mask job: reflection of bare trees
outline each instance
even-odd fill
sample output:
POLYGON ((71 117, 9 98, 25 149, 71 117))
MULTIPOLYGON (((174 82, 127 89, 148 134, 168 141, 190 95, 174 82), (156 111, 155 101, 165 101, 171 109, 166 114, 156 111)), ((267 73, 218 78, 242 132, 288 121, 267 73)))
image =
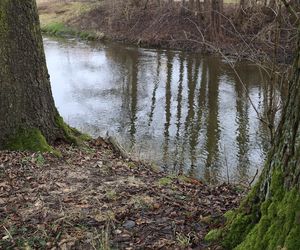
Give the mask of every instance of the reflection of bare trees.
MULTIPOLYGON (((182 143, 181 147, 180 160, 180 165, 183 165, 185 160, 185 154, 190 152, 191 146, 189 142, 190 142, 191 138, 191 131, 193 130, 194 108, 195 104, 194 102, 196 83, 193 78, 194 77, 193 72, 193 59, 195 58, 188 57, 186 58, 187 62, 187 80, 188 100, 187 113, 184 124, 184 131, 182 143)), ((192 172, 194 171, 194 162, 189 163, 189 171, 192 172)), ((195 71, 198 72, 199 68, 195 71)))
MULTIPOLYGON (((206 108, 205 106, 206 102, 207 95, 206 93, 208 81, 207 75, 208 71, 208 67, 207 60, 203 60, 201 70, 202 70, 200 82, 200 85, 198 93, 196 97, 197 99, 197 109, 195 121, 195 128, 192 133, 191 137, 193 141, 193 149, 191 155, 193 155, 195 162, 197 159, 197 147, 201 147, 201 145, 199 145, 200 141, 200 137, 199 139, 201 129, 203 125, 202 119, 206 108)), ((204 149, 200 151, 204 152, 204 149)))
POLYGON ((180 63, 179 74, 178 90, 177 95, 177 103, 176 122, 176 129, 175 146, 174 169, 180 173, 184 172, 183 171, 183 159, 178 160, 179 149, 180 150, 181 149, 180 144, 180 133, 182 114, 182 106, 183 90, 184 70, 184 61, 185 59, 182 52, 179 58, 180 63))
POLYGON ((171 102, 172 92, 171 87, 173 72, 173 55, 170 51, 168 54, 167 52, 167 77, 165 91, 165 117, 164 136, 163 156, 163 161, 166 166, 167 164, 167 160, 169 156, 168 152, 169 150, 169 130, 171 119, 172 114, 171 113, 171 102))
POLYGON ((245 92, 239 83, 238 79, 236 79, 235 84, 235 91, 237 96, 236 99, 236 121, 237 125, 236 138, 237 146, 238 150, 237 155, 238 162, 237 169, 237 175, 238 175, 237 179, 243 180, 244 178, 246 181, 249 174, 249 169, 248 169, 250 161, 249 158, 249 149, 250 151, 249 145, 250 141, 249 130, 249 104, 247 101, 247 97, 245 96, 245 92))
MULTIPOLYGON (((165 165, 172 164, 177 172, 182 172, 184 168, 192 175, 196 174, 195 170, 206 166, 205 171, 206 179, 215 182, 220 174, 222 163, 220 159, 223 152, 219 152, 220 135, 221 131, 219 116, 219 85, 221 70, 221 61, 218 59, 210 59, 204 58, 200 68, 200 61, 191 56, 179 55, 179 79, 176 83, 172 82, 172 76, 175 72, 171 64, 176 62, 176 59, 168 53, 167 58, 167 77, 165 91, 165 117, 163 142, 163 156, 165 165), (176 127, 174 134, 170 134, 171 118, 173 111, 176 118, 174 120, 176 127), (172 95, 176 96, 177 107, 176 111, 171 109, 172 103, 172 95), (202 70, 199 89, 198 85, 200 69, 202 70), (170 144, 172 139, 174 135, 174 145, 170 144), (185 91, 187 91, 187 96, 185 96, 185 91)), ((230 69, 225 67, 227 74, 235 80, 236 92, 237 98, 232 100, 232 104, 236 107, 237 126, 236 141, 236 159, 238 163, 238 170, 241 176, 248 174, 250 147, 249 121, 250 117, 249 108, 245 91, 230 69)), ((244 82, 251 85, 248 93, 252 91, 251 83, 259 87, 260 77, 255 74, 256 70, 242 69, 242 76, 244 82)), ((156 101, 153 101, 150 110, 155 110, 156 101)), ((233 141, 226 141, 231 144, 225 148, 231 150, 233 141)), ((153 93, 157 92, 157 87, 154 83, 153 93)))
POLYGON ((196 98, 195 96, 196 92, 196 88, 198 84, 199 74, 200 61, 197 57, 194 62, 194 59, 193 62, 193 72, 188 65, 188 104, 188 113, 186 121, 190 125, 186 124, 186 126, 188 131, 189 149, 190 166, 189 174, 192 176, 196 175, 195 174, 196 162, 196 152, 195 137, 196 137, 200 136, 194 133, 195 129, 195 125, 196 125, 194 121, 195 116, 196 98))
POLYGON ((219 150, 220 130, 219 123, 220 125, 219 116, 219 89, 220 63, 218 67, 211 68, 211 66, 208 70, 208 90, 207 94, 208 98, 207 103, 207 107, 208 113, 206 119, 206 124, 207 128, 206 135, 206 143, 205 147, 207 152, 207 156, 205 166, 205 172, 204 174, 206 179, 213 183, 217 181, 218 170, 220 166, 218 165, 219 157, 219 150))
MULTIPOLYGON (((246 85, 246 91, 229 67, 218 58, 212 57, 199 57, 185 53, 144 51, 134 48, 113 47, 105 49, 105 57, 107 74, 113 75, 110 84, 115 92, 98 90, 91 84, 88 90, 71 85, 72 91, 76 91, 81 100, 80 105, 97 117, 97 123, 101 123, 102 116, 100 103, 105 91, 106 102, 112 94, 120 104, 114 104, 111 112, 116 113, 113 121, 105 121, 106 123, 113 122, 112 126, 116 126, 128 142, 127 149, 139 147, 145 142, 156 147, 154 150, 166 168, 196 176, 203 176, 208 181, 215 183, 224 169, 222 163, 224 152, 220 152, 219 145, 225 145, 226 149, 233 152, 234 159, 229 157, 229 167, 234 169, 233 163, 237 162, 236 175, 238 179, 244 178, 248 174, 251 161, 252 146, 250 142, 253 138, 250 132, 252 128, 250 123, 251 109, 246 93, 265 91, 264 87, 259 90, 260 76, 253 67, 237 67, 240 76, 246 85), (224 101, 220 89, 224 87, 223 79, 234 84, 234 88, 229 88, 224 91, 230 91, 233 97, 227 101, 232 108, 224 111, 237 118, 231 122, 235 128, 229 137, 226 133, 231 128, 221 120, 223 108, 220 100, 224 101), (91 101, 98 97, 97 106, 91 101), (219 141, 222 134, 222 142, 219 141)), ((70 60, 65 62, 65 70, 74 72, 74 53, 69 53, 70 60)), ((98 65, 90 57, 90 64, 80 63, 84 71, 96 72, 93 66, 98 65)), ((103 90, 111 90, 109 85, 103 90)), ((259 110, 263 109, 264 105, 263 101, 259 110)), ((96 79, 97 83, 102 79, 96 79)), ((261 99, 265 99, 262 94, 261 99)))
POLYGON ((161 54, 159 53, 157 53, 157 61, 156 76, 153 90, 152 95, 152 99, 151 108, 149 116, 149 119, 148 126, 150 126, 153 120, 153 117, 156 104, 156 94, 157 90, 160 80, 161 62, 161 54))
POLYGON ((136 133, 136 128, 137 112, 138 92, 138 58, 134 57, 131 57, 129 69, 129 75, 130 95, 131 102, 130 109, 130 127, 131 145, 132 148, 135 145, 136 141, 135 135, 136 133))
POLYGON ((126 128, 129 125, 126 121, 129 116, 129 123, 130 147, 129 145, 131 151, 136 144, 137 122, 137 117, 139 94, 139 81, 138 77, 139 73, 139 54, 138 50, 125 49, 117 45, 107 48, 105 52, 108 59, 112 61, 113 67, 117 67, 119 69, 114 73, 118 73, 117 78, 122 81, 122 92, 123 92, 121 96, 122 100, 122 109, 120 112, 121 117, 120 121, 122 128, 126 128))
POLYGON ((188 56, 186 58, 180 57, 180 67, 178 88, 177 101, 177 117, 175 143, 176 148, 174 158, 175 158, 174 167, 176 171, 181 173, 183 170, 183 166, 185 166, 185 171, 188 171, 189 175, 194 176, 199 169, 205 167, 206 180, 216 182, 217 170, 214 166, 218 166, 219 151, 218 150, 218 142, 220 138, 219 134, 218 107, 218 73, 211 70, 208 75, 209 69, 207 60, 203 59, 202 67, 200 67, 200 59, 188 56), (184 107, 182 100, 183 85, 184 73, 184 58, 187 62, 186 67, 187 79, 186 77, 187 95, 187 112, 184 123, 182 125, 181 120, 184 107), (198 158, 203 158, 203 155, 199 155, 199 151, 203 153, 206 152, 207 155, 204 166, 198 158), (206 133, 205 143, 200 140, 201 133, 206 133), (202 118, 206 119, 207 125, 203 127, 202 118), (179 132, 182 128, 183 132, 183 135, 180 140, 179 132), (202 70, 201 75, 201 79, 199 79, 200 69, 202 70), (207 114, 205 109, 209 110, 207 114), (200 86, 198 86, 198 82, 200 82, 200 86))

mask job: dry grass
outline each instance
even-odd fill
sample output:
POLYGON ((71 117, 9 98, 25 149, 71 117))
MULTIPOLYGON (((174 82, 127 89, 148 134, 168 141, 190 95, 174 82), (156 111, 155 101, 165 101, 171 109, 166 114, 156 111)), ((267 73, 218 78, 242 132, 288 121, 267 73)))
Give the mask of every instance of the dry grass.
POLYGON ((38 11, 40 15, 40 19, 42 27, 49 24, 54 23, 67 23, 70 19, 76 18, 85 13, 96 7, 100 2, 89 1, 91 2, 78 1, 56 0, 37 0, 38 11))

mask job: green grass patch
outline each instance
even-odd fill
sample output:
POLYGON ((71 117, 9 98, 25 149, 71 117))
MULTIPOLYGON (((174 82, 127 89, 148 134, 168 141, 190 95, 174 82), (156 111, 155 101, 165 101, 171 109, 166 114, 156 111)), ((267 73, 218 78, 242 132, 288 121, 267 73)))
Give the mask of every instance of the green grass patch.
POLYGON ((75 30, 66 26, 62 23, 51 23, 42 27, 42 31, 49 34, 58 36, 71 35, 75 35, 78 33, 75 30))
POLYGON ((42 32, 51 35, 61 37, 65 37, 69 36, 73 37, 77 37, 84 40, 94 40, 101 39, 105 36, 101 33, 102 34, 91 31, 79 31, 73 28, 67 26, 63 23, 50 23, 42 27, 42 32))
POLYGON ((160 178, 158 181, 158 185, 161 186, 167 186, 171 184, 172 184, 173 180, 171 178, 167 177, 162 177, 164 178, 160 178))

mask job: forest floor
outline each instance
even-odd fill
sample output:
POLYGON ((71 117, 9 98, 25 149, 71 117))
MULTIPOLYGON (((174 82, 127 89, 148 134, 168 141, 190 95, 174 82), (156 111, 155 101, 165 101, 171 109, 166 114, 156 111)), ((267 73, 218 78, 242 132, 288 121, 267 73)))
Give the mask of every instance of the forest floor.
MULTIPOLYGON (((179 11, 178 1, 172 8, 165 7, 161 9, 154 5, 155 1, 145 9, 142 6, 135 8, 128 6, 120 1, 97 1, 71 0, 67 1, 51 0, 37 0, 42 29, 45 32, 54 35, 76 35, 82 38, 88 39, 105 40, 111 40, 148 47, 178 49, 196 52, 215 53, 219 53, 242 58, 247 57, 252 60, 259 58, 268 57, 274 53, 269 41, 268 34, 272 33, 274 28, 274 18, 273 13, 265 12, 256 9, 245 13, 244 23, 234 19, 237 15, 237 10, 235 5, 228 1, 224 8, 225 12, 222 21, 222 32, 212 35, 209 29, 210 25, 207 24, 201 15, 195 15, 187 13, 183 14, 179 11), (201 39, 204 37, 205 43, 201 39)), ((283 62, 290 62, 292 55, 292 44, 284 43, 277 49, 278 61, 283 62)))
POLYGON ((196 180, 181 176, 168 175, 144 163, 122 158, 109 142, 99 138, 91 141, 80 147, 76 147, 68 145, 59 145, 55 148, 62 153, 62 157, 57 157, 49 153, 37 153, 0 151, 0 249, 160 249, 223 249, 216 245, 211 246, 204 241, 204 237, 209 230, 222 226, 225 220, 224 213, 237 207, 243 194, 241 190, 236 187, 225 184, 213 187, 196 180))

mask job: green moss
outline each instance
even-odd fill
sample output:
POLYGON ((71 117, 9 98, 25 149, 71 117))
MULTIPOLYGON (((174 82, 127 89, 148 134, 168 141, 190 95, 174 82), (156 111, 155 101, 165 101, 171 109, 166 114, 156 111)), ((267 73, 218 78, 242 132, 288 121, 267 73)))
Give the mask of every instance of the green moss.
POLYGON ((10 150, 28 150, 38 152, 36 151, 45 152, 55 152, 55 150, 50 146, 49 145, 39 129, 34 128, 30 129, 21 129, 15 134, 10 137, 6 146, 4 147, 10 150))
MULTIPOLYGON (((0 3, 0 28, 2 31, 6 31, 8 29, 8 25, 6 19, 7 21, 7 11, 6 13, 7 4, 10 2, 7 0, 2 0, 0 3)), ((5 34, 4 32, 3 35, 5 34)))
MULTIPOLYGON (((28 150, 36 152, 51 152, 57 156, 61 156, 61 153, 54 149, 48 144, 46 139, 43 135, 39 129, 33 128, 29 128, 25 129, 23 128, 18 130, 15 134, 8 138, 7 143, 4 148, 11 150, 28 150)), ((76 129, 69 126, 64 122, 62 117, 58 116, 55 119, 57 127, 61 129, 63 132, 64 139, 68 142, 78 145, 82 145, 83 142, 91 139, 91 137, 85 134, 81 133, 76 129)))
POLYGON ((257 250, 280 249, 296 250, 300 249, 300 241, 299 237, 300 233, 300 196, 297 189, 289 190, 285 190, 283 183, 283 176, 281 170, 277 170, 273 172, 270 190, 271 195, 269 199, 260 204, 259 209, 260 214, 257 222, 257 208, 251 210, 248 214, 246 204, 250 204, 249 199, 253 201, 255 197, 251 192, 247 199, 247 200, 234 216, 233 219, 231 214, 227 227, 223 230, 222 235, 223 246, 227 249, 236 249, 240 250, 249 249, 257 250))
POLYGON ((284 197, 280 200, 273 199, 271 203, 270 201, 267 211, 264 211, 260 220, 251 231, 247 236, 247 238, 235 249, 282 249, 282 248, 294 250, 300 249, 300 242, 299 238, 300 232, 300 222, 298 217, 297 219, 297 214, 300 210, 300 198, 297 190, 293 190, 285 193, 284 197))
POLYGON ((62 117, 58 115, 55 118, 56 125, 63 130, 65 139, 69 142, 79 145, 84 141, 90 140, 91 138, 89 135, 81 133, 76 129, 71 127, 64 122, 62 117))
POLYGON ((241 213, 237 213, 232 220, 227 228, 226 227, 224 231, 222 231, 222 242, 223 246, 227 249, 233 249, 233 247, 237 245, 244 240, 247 234, 252 228, 254 223, 253 224, 254 219, 252 215, 249 215, 241 213))
POLYGON ((235 212, 232 210, 227 211, 224 215, 224 217, 225 217, 227 222, 228 222, 232 221, 235 215, 235 212))
POLYGON ((87 134, 83 133, 79 133, 81 134, 77 137, 82 141, 87 141, 92 139, 92 137, 87 134))
POLYGON ((254 226, 258 221, 260 217, 260 205, 257 201, 257 195, 260 184, 259 181, 253 188, 242 202, 239 208, 235 211, 228 211, 225 215, 227 220, 226 227, 222 231, 222 245, 227 249, 232 249, 245 239, 247 235, 254 226))
POLYGON ((215 229, 211 230, 205 237, 204 240, 208 242, 215 241, 219 239, 220 239, 221 235, 222 235, 222 231, 219 229, 215 229))

